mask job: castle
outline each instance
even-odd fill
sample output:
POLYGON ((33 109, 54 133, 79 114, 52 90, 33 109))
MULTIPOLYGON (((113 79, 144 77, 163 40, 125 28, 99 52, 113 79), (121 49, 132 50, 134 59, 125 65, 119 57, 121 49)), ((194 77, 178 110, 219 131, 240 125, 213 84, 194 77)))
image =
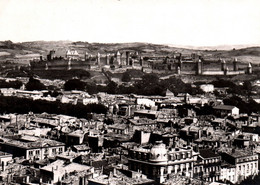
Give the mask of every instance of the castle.
POLYGON ((76 50, 68 50, 64 58, 55 56, 55 51, 51 50, 47 56, 47 60, 43 60, 42 56, 39 61, 32 61, 30 64, 32 70, 64 70, 79 69, 83 70, 98 69, 106 68, 110 69, 121 68, 133 68, 142 70, 146 72, 170 72, 181 75, 181 74, 200 75, 229 75, 250 74, 253 72, 251 63, 245 66, 245 64, 237 61, 237 58, 232 61, 225 62, 227 61, 220 59, 216 60, 208 59, 196 54, 187 55, 185 56, 180 53, 179 54, 168 57, 163 56, 159 57, 152 57, 140 56, 138 52, 132 51, 122 51, 122 53, 119 51, 113 54, 109 53, 103 54, 97 53, 96 57, 86 52, 82 58, 79 54, 76 50))

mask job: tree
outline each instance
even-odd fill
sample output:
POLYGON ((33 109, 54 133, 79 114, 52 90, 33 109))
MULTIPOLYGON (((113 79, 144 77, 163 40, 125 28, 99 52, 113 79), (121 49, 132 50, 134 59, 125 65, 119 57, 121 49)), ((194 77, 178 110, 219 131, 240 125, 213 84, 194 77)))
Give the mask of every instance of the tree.
POLYGON ((18 89, 24 84, 22 82, 17 80, 15 81, 10 81, 8 82, 4 80, 0 80, 0 88, 13 88, 18 89))
POLYGON ((73 79, 66 81, 66 83, 64 84, 64 88, 66 91, 75 90, 85 90, 85 83, 78 79, 73 79))
POLYGON ((251 92, 253 89, 252 85, 250 81, 244 81, 243 85, 243 89, 244 89, 248 97, 249 98, 251 94, 251 92))
POLYGON ((31 91, 36 90, 45 90, 46 88, 47 87, 38 80, 39 79, 35 79, 32 77, 30 77, 29 82, 25 85, 27 86, 25 86, 27 90, 31 91))
POLYGON ((124 72, 126 73, 123 73, 122 80, 124 82, 130 82, 131 81, 131 77, 129 73, 128 72, 124 72))
POLYGON ((155 74, 145 74, 142 78, 143 85, 144 84, 148 84, 146 85, 151 84, 155 84, 159 82, 159 77, 155 74))
POLYGON ((86 87, 85 85, 86 91, 90 94, 95 94, 99 92, 98 88, 97 90, 97 85, 93 82, 89 82, 91 83, 86 83, 86 87))
POLYGON ((107 93, 112 94, 116 94, 117 92, 117 88, 118 90, 117 84, 114 82, 113 81, 109 82, 109 84, 107 86, 107 93))

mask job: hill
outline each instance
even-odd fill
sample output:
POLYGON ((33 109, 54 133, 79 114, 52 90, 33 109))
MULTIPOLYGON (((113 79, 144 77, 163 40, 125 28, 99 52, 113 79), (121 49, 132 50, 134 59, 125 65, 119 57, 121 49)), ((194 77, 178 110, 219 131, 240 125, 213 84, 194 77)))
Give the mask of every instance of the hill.
POLYGON ((11 41, 0 41, 0 61, 12 60, 13 59, 18 59, 17 62, 21 59, 31 58, 36 57, 40 55, 46 56, 49 51, 53 49, 56 51, 56 56, 65 56, 66 50, 71 49, 76 49, 81 56, 83 57, 86 52, 95 56, 98 52, 102 54, 109 52, 110 53, 114 53, 119 50, 124 51, 128 50, 131 51, 137 51, 143 55, 148 56, 171 56, 175 53, 179 53, 180 52, 184 54, 199 53, 207 57, 212 58, 236 58, 240 61, 256 63, 258 64, 260 61, 260 47, 251 47, 239 49, 227 50, 220 50, 194 49, 175 47, 167 45, 163 45, 147 43, 137 43, 139 42, 131 43, 90 43, 86 42, 56 41, 34 41, 30 42, 14 43, 11 41))

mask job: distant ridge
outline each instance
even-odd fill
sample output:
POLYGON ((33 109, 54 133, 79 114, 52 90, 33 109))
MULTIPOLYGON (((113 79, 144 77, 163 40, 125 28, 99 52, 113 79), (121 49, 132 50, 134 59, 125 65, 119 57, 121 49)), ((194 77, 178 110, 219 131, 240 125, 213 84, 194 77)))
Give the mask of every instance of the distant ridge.
POLYGON ((74 42, 66 40, 64 41, 34 41, 14 43, 11 41, 0 41, 0 60, 3 61, 8 57, 8 59, 13 58, 18 55, 39 54, 46 56, 49 51, 53 49, 56 50, 56 56, 64 56, 67 49, 76 49, 80 55, 84 55, 85 52, 88 52, 89 54, 96 55, 98 52, 102 54, 107 53, 114 53, 119 50, 124 51, 136 51, 140 52, 143 56, 171 56, 175 53, 191 54, 192 53, 199 53, 203 55, 215 58, 238 58, 238 60, 245 62, 260 63, 260 47, 258 46, 242 47, 246 45, 218 46, 203 47, 185 46, 178 46, 166 44, 156 44, 139 42, 125 43, 92 43, 80 41, 74 42))

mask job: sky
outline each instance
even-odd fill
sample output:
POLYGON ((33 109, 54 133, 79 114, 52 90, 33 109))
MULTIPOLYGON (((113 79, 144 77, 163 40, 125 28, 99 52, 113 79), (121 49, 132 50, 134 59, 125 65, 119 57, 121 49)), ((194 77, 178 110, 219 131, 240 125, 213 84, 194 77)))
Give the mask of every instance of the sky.
POLYGON ((14 42, 19 42, 40 40, 53 41, 63 40, 111 43, 136 42, 144 42, 160 44, 200 46, 235 45, 260 45, 260 0, 0 0, 0 40, 10 40, 14 42))

